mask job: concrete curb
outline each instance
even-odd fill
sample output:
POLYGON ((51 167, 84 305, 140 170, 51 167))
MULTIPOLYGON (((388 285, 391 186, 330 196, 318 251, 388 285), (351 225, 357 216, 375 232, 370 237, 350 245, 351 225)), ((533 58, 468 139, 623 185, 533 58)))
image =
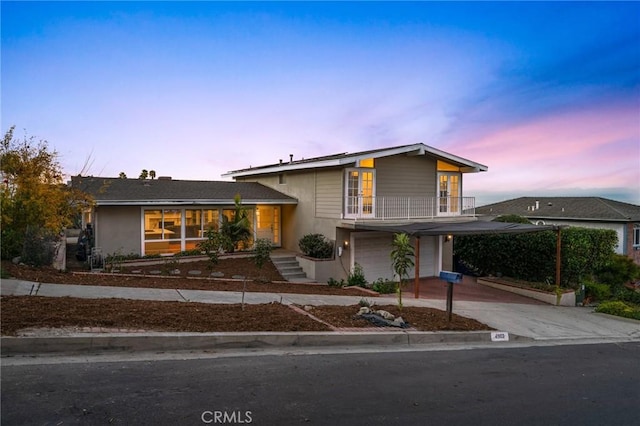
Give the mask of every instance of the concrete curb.
MULTIPOLYGON (((355 347, 372 345, 405 347, 430 344, 483 343, 492 341, 492 331, 466 332, 433 332, 396 331, 371 333, 353 332, 273 332, 243 333, 120 333, 74 336, 38 337, 1 337, 1 356, 49 354, 61 354, 131 352, 151 352, 197 350, 213 350, 251 348, 275 348, 328 347, 332 346, 355 347)), ((535 339, 510 334, 508 342, 531 342, 535 339)))

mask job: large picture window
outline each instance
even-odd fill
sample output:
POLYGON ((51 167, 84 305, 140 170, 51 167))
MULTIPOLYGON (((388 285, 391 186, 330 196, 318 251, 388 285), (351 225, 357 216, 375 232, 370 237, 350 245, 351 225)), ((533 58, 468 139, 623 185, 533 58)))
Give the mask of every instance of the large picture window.
MULTIPOLYGON (((143 217, 144 237, 143 246, 145 255, 160 254, 174 254, 184 250, 192 250, 197 249, 199 243, 204 240, 208 229, 220 230, 222 215, 232 222, 235 214, 235 209, 227 208, 206 208, 202 209, 188 208, 182 209, 168 208, 166 209, 143 209, 143 217)), ((272 207, 262 206, 265 215, 256 215, 256 210, 250 207, 246 209, 251 229, 251 238, 249 242, 250 247, 253 243, 257 226, 260 231, 269 230, 270 232, 260 236, 270 238, 275 245, 280 245, 280 206, 272 207), (260 223, 256 224, 257 219, 260 223)), ((241 249, 249 247, 237 247, 241 249)))

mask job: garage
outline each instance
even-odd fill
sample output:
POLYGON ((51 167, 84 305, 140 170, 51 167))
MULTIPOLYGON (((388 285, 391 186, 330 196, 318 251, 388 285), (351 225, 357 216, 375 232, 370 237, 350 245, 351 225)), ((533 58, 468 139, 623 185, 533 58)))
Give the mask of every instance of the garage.
MULTIPOLYGON (((392 247, 393 234, 388 232, 374 232, 355 232, 351 234, 352 255, 351 264, 357 263, 362 267, 366 280, 371 283, 380 278, 393 280, 393 273, 391 265, 390 254, 392 247)), ((438 247, 439 237, 433 236, 420 237, 420 276, 427 277, 436 275, 440 268, 440 259, 438 247)), ((415 273, 412 268, 409 272, 409 276, 413 277, 415 273)))

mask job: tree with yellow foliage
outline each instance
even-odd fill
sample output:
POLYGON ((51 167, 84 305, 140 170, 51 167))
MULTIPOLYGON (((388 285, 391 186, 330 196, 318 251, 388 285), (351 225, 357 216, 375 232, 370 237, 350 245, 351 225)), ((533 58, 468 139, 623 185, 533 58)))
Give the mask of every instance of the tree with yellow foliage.
POLYGON ((0 171, 2 178, 0 193, 1 227, 1 257, 5 259, 21 256, 23 262, 35 264, 44 264, 48 259, 48 243, 54 241, 66 227, 70 227, 91 200, 87 194, 64 184, 62 171, 57 159, 58 155, 56 151, 50 151, 45 140, 36 141, 33 137, 25 136, 22 140, 14 138, 14 125, 5 134, 0 147, 0 171))

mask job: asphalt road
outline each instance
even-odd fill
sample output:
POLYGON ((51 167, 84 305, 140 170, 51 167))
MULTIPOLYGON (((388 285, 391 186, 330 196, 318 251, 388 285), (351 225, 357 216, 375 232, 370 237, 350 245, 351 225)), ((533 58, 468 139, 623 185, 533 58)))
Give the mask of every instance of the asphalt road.
POLYGON ((1 421, 3 425, 117 424, 138 425, 179 425, 229 424, 284 425, 302 424, 337 425, 637 425, 640 418, 640 343, 625 343, 473 350, 259 356, 217 357, 198 359, 15 365, 2 365, 1 421))

